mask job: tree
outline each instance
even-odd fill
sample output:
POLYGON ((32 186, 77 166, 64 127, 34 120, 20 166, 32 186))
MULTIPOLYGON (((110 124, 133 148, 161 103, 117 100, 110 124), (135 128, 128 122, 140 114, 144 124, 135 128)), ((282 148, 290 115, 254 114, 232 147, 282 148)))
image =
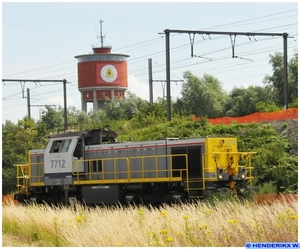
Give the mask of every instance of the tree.
POLYGON ((2 127, 2 167, 10 167, 14 164, 18 163, 22 164, 27 162, 27 154, 28 150, 33 149, 41 148, 45 146, 43 138, 38 137, 38 131, 35 123, 33 119, 28 118, 26 115, 22 120, 18 120, 18 124, 14 124, 8 120, 2 127))
MULTIPOLYGON (((59 129, 59 127, 63 127, 63 121, 64 123, 62 112, 58 111, 57 111, 49 106, 46 106, 46 110, 43 110, 42 113, 41 120, 46 126, 48 130, 53 132, 55 129, 59 129)), ((61 110, 61 106, 59 109, 61 110)))
POLYGON ((166 100, 161 98, 160 98, 154 103, 146 102, 140 107, 139 111, 136 112, 131 120, 131 125, 135 128, 141 128, 146 127, 153 124, 162 123, 166 120, 166 100))
POLYGON ((18 120, 18 124, 14 124, 10 121, 6 121, 4 125, 2 125, 2 181, 3 193, 7 193, 15 190, 16 182, 16 174, 15 167, 13 167, 13 164, 23 164, 28 162, 28 150, 44 148, 45 146, 45 141, 44 137, 41 137, 41 130, 38 130, 36 125, 33 119, 28 118, 26 115, 22 120, 18 120))
MULTIPOLYGON (((296 193, 298 188, 298 161, 297 157, 291 157, 291 155, 287 153, 288 142, 284 139, 277 136, 265 136, 264 141, 262 146, 255 148, 257 155, 253 159, 253 164, 254 168, 253 175, 255 175, 254 180, 255 185, 264 185, 264 183, 271 183, 276 188, 276 192, 287 193, 289 192, 296 193)), ((257 136, 258 140, 262 140, 263 136, 257 136)))
POLYGON ((135 94, 127 91, 126 95, 127 95, 125 99, 119 99, 117 98, 113 100, 107 99, 106 98, 105 104, 105 108, 106 114, 108 119, 119 120, 123 119, 128 120, 130 120, 142 107, 146 105, 147 101, 140 98, 135 94))
POLYGON ((288 76, 288 83, 289 81, 288 89, 290 96, 289 102, 287 103, 291 103, 298 100, 298 53, 296 53, 293 58, 289 61, 288 68, 289 73, 288 76))
MULTIPOLYGON (((282 53, 277 52, 275 55, 270 55, 270 59, 269 63, 272 64, 273 72, 272 76, 267 75, 264 79, 264 83, 274 89, 275 95, 275 103, 280 106, 284 106, 284 68, 283 57, 282 53)), ((288 93, 287 95, 288 99, 288 103, 291 103, 293 100, 298 99, 298 53, 296 53, 292 59, 288 63, 288 93)))
POLYGON ((4 125, 3 123, 2 126, 2 168, 5 168, 12 167, 13 163, 18 163, 17 158, 17 154, 15 154, 15 147, 17 142, 15 139, 15 135, 17 132, 17 125, 12 123, 11 121, 6 120, 4 125))
MULTIPOLYGON (((79 115, 81 111, 80 111, 73 106, 69 106, 67 110, 67 119, 68 129, 79 129, 77 120, 79 115)), ((63 116, 64 118, 64 108, 62 108, 60 107, 59 109, 62 117, 63 116)))
POLYGON ((193 114, 197 116, 206 116, 212 118, 221 117, 224 113, 224 106, 227 100, 228 96, 225 91, 223 91, 221 84, 217 79, 210 75, 204 74, 203 78, 199 78, 195 76, 189 71, 186 71, 183 76, 186 81, 183 84, 182 90, 181 92, 182 96, 181 100, 177 99, 177 103, 174 106, 181 109, 175 111, 186 115, 193 114))
POLYGON ((76 119, 76 121, 78 125, 79 130, 83 130, 86 129, 86 126, 89 122, 89 117, 87 113, 83 111, 80 111, 77 116, 76 119))
POLYGON ((207 112, 207 116, 211 118, 213 118, 220 117, 224 115, 224 108, 226 101, 227 103, 228 96, 227 94, 222 88, 221 82, 212 76, 210 75, 206 75, 205 73, 204 78, 206 85, 206 90, 207 108, 206 106, 207 112))
POLYGON ((107 124, 106 119, 107 121, 106 112, 103 110, 99 110, 95 111, 92 111, 88 113, 89 117, 89 124, 85 126, 87 129, 88 130, 94 129, 98 129, 107 127, 107 124))
MULTIPOLYGON (((247 115, 253 113, 257 111, 257 103, 261 102, 267 105, 274 105, 273 98, 274 95, 271 88, 270 90, 269 87, 251 86, 247 88, 240 88, 236 87, 229 93, 229 97, 226 106, 226 116, 242 116, 247 115)), ((261 103, 260 106, 261 108, 261 103)))
POLYGON ((125 119, 129 120, 138 112, 144 107, 147 106, 148 102, 148 101, 142 99, 135 94, 130 92, 128 92, 126 93, 126 97, 124 100, 121 106, 124 110, 124 115, 125 119))
POLYGON ((16 171, 15 167, 11 167, 9 168, 2 168, 2 195, 4 195, 8 193, 12 192, 16 190, 16 171))

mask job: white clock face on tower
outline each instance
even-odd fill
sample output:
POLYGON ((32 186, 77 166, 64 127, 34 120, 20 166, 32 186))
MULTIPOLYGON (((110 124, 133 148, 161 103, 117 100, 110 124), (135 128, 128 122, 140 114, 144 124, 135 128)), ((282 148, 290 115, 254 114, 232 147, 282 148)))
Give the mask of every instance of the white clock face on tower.
POLYGON ((117 77, 117 69, 112 65, 105 65, 101 70, 100 74, 103 80, 109 83, 111 83, 115 81, 117 77))

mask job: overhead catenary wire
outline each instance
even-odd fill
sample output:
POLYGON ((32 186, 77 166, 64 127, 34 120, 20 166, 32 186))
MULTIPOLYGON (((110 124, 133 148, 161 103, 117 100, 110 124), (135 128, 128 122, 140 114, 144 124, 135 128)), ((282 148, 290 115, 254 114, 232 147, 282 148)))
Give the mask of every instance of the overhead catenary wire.
MULTIPOLYGON (((77 74, 76 76, 77 72, 75 70, 73 73, 69 73, 68 75, 74 75, 73 77, 75 80, 76 82, 77 74)), ((219 51, 223 51, 228 49, 228 47, 223 49, 217 50, 215 52, 219 51)), ((179 62, 181 62, 181 60, 177 61, 178 62, 174 61, 173 64, 175 64, 179 62)), ((138 76, 146 75, 145 76, 147 75, 145 74, 138 74, 138 76)), ((143 70, 141 69, 135 69, 135 72, 137 72, 137 70, 143 70)), ((57 75, 59 76, 63 76, 67 74, 64 74, 62 75, 57 75)), ((210 54, 208 53, 204 54, 202 55, 205 55, 210 54)), ((158 62, 155 61, 155 63, 159 64, 158 63, 158 62)), ((219 59, 218 57, 217 59, 213 59, 215 60, 219 59)), ((76 87, 77 86, 73 87, 76 88, 76 87)), ((226 58, 221 58, 224 59, 226 58)), ((193 63, 196 64, 198 63, 193 63)), ((192 65, 194 64, 189 64, 192 65)), ((261 52, 263 52, 262 50, 261 52)), ((49 78, 48 76, 47 78, 49 78)), ((72 81, 74 81, 73 79, 72 81)))
MULTIPOLYGON (((206 29, 217 28, 224 27, 232 25, 243 24, 248 22, 249 21, 254 20, 258 20, 272 16, 276 16, 276 19, 280 18, 277 16, 292 12, 296 12, 297 10, 296 8, 295 10, 291 10, 277 13, 272 14, 263 16, 239 21, 226 24, 218 25, 213 27, 203 28, 206 29)), ((133 46, 134 47, 140 44, 145 44, 156 40, 160 40, 160 38, 154 38, 154 39, 147 41, 130 45, 123 47, 117 49, 117 50, 121 49, 122 50, 133 46)), ((53 65, 47 66, 48 67, 56 66, 62 64, 64 64, 70 62, 70 61, 66 62, 65 62, 53 65)), ((6 77, 11 76, 15 76, 13 75, 6 75, 6 77)), ((34 70, 38 70, 39 68, 37 69, 32 69, 34 70)), ((266 19, 265 22, 267 21, 266 19)), ((275 28, 277 28, 276 26, 275 28)), ((71 62, 73 62, 72 60, 71 62)), ((31 69, 30 71, 32 71, 31 69)), ((27 70, 26 72, 28 72, 27 70)))
MULTIPOLYGON (((73 86, 68 86, 68 92, 72 93, 68 96, 75 96, 79 94, 77 87, 77 81, 76 60, 60 63, 55 65, 51 65, 52 68, 48 68, 54 70, 48 70, 47 71, 47 67, 40 67, 41 69, 32 69, 39 74, 39 72, 44 73, 41 76, 46 79, 52 76, 47 76, 47 74, 53 72, 52 77, 67 75, 66 77, 72 82, 73 86), (57 74, 57 72, 61 72, 65 69, 60 69, 56 70, 60 64, 67 64, 69 63, 73 64, 75 70, 70 71, 67 73, 57 74)), ((153 53, 153 57, 149 54, 143 56, 142 52, 139 57, 129 58, 128 62, 130 73, 136 74, 136 76, 141 77, 147 78, 147 67, 141 65, 146 63, 145 58, 151 57, 154 58, 157 63, 164 66, 164 62, 160 60, 156 60, 155 58, 160 58, 158 57, 165 52, 162 49, 161 51, 153 53)), ((128 48, 126 49, 136 48, 139 49, 151 44, 162 43, 162 37, 158 37, 143 43, 137 43, 126 47, 128 48)), ((182 56, 180 58, 174 58, 174 65, 176 69, 180 69, 180 64, 184 64, 189 61, 182 56)), ((277 13, 273 15, 264 16, 257 18, 250 19, 253 21, 270 19, 269 17, 281 14, 281 13, 277 13)), ((178 46, 179 47, 171 51, 177 51, 179 52, 185 50, 188 46, 188 42, 184 45, 178 46)), ((162 73, 164 69, 157 67, 153 67, 153 73, 162 73)), ((249 22, 249 20, 245 20, 231 24, 229 25, 238 25, 249 22)), ((177 71, 173 74, 179 78, 182 78, 182 70, 179 76, 177 71)), ((218 57, 220 62, 222 58, 219 54, 213 61, 218 61, 217 59, 218 57)), ((198 64, 209 65, 210 61, 198 63, 198 64)), ((42 93, 46 94, 46 90, 44 92, 42 87, 38 90, 42 93)), ((190 63, 192 62, 186 64, 187 66, 192 65, 197 65, 197 63, 190 63)), ((226 23, 223 25, 217 26, 214 28, 222 27, 226 27, 226 23)), ((270 29, 274 30, 278 29, 278 27, 270 27, 270 29)), ((285 13, 286 14, 297 10, 293 10, 289 12, 282 12, 282 15, 285 13)), ((195 42, 196 47, 204 42, 199 43, 195 42)), ((125 49, 125 47, 115 50, 119 51, 125 49)), ((231 70, 234 70, 234 62, 231 70)), ((33 70, 27 70, 25 74, 33 70)), ((57 91, 51 90, 51 92, 59 92, 57 89, 57 91)), ((278 50, 282 49, 279 45, 278 50)), ((206 66, 207 70, 212 70, 207 67, 206 66)), ((198 69, 200 73, 202 69, 198 69)), ((292 25, 288 27, 294 27, 292 25)), ((214 41, 217 38, 213 38, 214 41)), ((72 69, 72 66, 68 67, 72 69)), ((148 82, 145 79, 144 82, 148 82)), ((229 27, 228 23, 227 27, 229 27)), ((226 51, 224 47, 224 51, 226 51)))
MULTIPOLYGON (((75 70, 74 72, 69 74, 70 75, 74 74, 75 76, 77 72, 75 70)), ((164 51, 161 51, 156 54, 159 54, 163 52, 164 51)), ((140 58, 144 58, 142 55, 140 58)), ((149 55, 145 55, 148 56, 149 58, 149 55)), ((134 69, 137 70, 139 69, 134 69)), ((172 49, 172 51, 173 51, 173 50, 172 49)), ((130 61, 130 60, 129 59, 129 61, 130 61)), ((141 68, 141 70, 142 70, 142 69, 141 68)))
POLYGON ((234 50, 235 46, 235 40, 237 35, 242 36, 276 36, 283 37, 283 44, 284 72, 284 105, 286 110, 288 106, 287 99, 288 82, 287 84, 288 77, 287 72, 287 41, 288 33, 267 33, 245 32, 235 32, 213 31, 187 30, 176 30, 164 29, 165 36, 166 56, 166 72, 167 94, 167 121, 171 121, 171 103, 170 70, 171 72, 170 63, 170 34, 175 33, 191 34, 222 35, 229 35, 231 40, 232 48, 232 57, 235 58, 234 50), (234 40, 232 40, 232 36, 234 36, 234 40))

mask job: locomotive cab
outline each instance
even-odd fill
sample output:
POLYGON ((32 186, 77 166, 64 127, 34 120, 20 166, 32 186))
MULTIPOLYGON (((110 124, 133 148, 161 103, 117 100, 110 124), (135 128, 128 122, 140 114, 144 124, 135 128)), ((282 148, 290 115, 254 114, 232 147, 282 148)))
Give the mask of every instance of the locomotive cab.
MULTIPOLYGON (((70 136, 65 135, 63 136, 58 135, 50 137, 45 151, 44 159, 45 167, 45 178, 44 180, 45 186, 54 186, 68 184, 72 184, 72 170, 73 160, 79 159, 83 159, 83 138, 84 134, 70 134, 70 136)), ((82 172, 84 170, 82 164, 75 168, 78 172, 82 172)))
POLYGON ((89 145, 107 143, 115 143, 117 135, 115 132, 104 129, 99 129, 86 132, 70 132, 62 134, 56 134, 48 136, 48 142, 46 148, 42 150, 33 150, 29 151, 29 163, 22 165, 15 165, 17 168, 17 194, 15 194, 15 199, 21 202, 27 199, 32 201, 54 203, 63 202, 67 203, 68 198, 73 195, 78 196, 80 193, 80 189, 74 185, 74 174, 81 174, 84 170, 84 146, 89 145))
POLYGON ((44 158, 45 166, 45 172, 44 185, 54 189, 56 185, 61 196, 60 199, 64 198, 64 202, 68 202, 69 195, 73 193, 77 196, 80 195, 80 189, 78 186, 74 186, 74 174, 79 175, 85 171, 84 159, 85 159, 84 147, 87 145, 98 145, 104 143, 116 143, 116 133, 112 131, 109 131, 102 129, 94 130, 88 132, 75 132, 63 134, 53 135, 50 137, 46 148, 44 158))

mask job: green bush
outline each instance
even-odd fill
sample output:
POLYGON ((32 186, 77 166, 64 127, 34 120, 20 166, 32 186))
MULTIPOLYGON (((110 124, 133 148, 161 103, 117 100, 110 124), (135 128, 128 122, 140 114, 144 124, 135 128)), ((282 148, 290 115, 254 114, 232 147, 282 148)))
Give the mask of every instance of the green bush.
POLYGON ((259 193, 262 194, 272 194, 277 193, 276 188, 276 186, 271 182, 266 182, 262 184, 259 188, 259 193))
POLYGON ((257 102, 255 106, 256 112, 272 112, 281 110, 282 108, 277 106, 274 102, 270 103, 268 103, 260 101, 261 102, 257 102))

